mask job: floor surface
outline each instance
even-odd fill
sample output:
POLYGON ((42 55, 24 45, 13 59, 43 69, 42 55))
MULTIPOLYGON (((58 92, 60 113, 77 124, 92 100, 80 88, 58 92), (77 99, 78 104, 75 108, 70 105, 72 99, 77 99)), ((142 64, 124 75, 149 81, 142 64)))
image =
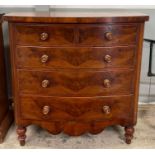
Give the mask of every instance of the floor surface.
POLYGON ((84 149, 109 148, 113 149, 114 148, 120 148, 125 149, 125 148, 129 149, 134 148, 154 148, 155 150, 155 105, 140 105, 139 108, 137 125, 135 126, 135 130, 134 139, 133 139, 131 144, 129 145, 124 142, 124 130, 122 127, 118 126, 114 126, 106 128, 104 131, 99 134, 95 135, 87 134, 77 137, 70 137, 62 133, 58 135, 52 135, 50 134, 46 131, 45 130, 33 125, 28 127, 27 130, 27 134, 26 145, 23 147, 20 146, 18 142, 16 133, 15 129, 16 129, 15 125, 12 125, 3 144, 0 144, 1 149, 5 148, 6 149, 10 148, 14 149, 21 148, 28 149, 30 148, 35 149, 39 148, 56 149, 72 148, 79 149, 84 149))

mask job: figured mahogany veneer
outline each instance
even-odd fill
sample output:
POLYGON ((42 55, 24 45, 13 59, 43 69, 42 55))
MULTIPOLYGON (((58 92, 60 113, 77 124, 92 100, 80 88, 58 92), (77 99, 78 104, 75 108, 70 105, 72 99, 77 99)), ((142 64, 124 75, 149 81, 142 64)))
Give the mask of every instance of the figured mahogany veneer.
POLYGON ((6 78, 5 66, 4 59, 4 49, 3 44, 2 27, 2 16, 0 13, 0 143, 2 143, 3 142, 7 132, 13 120, 13 117, 12 112, 10 108, 9 102, 7 97, 7 93, 6 78))
POLYGON ((130 107, 132 104, 132 100, 133 96, 131 95, 127 95, 119 97, 120 96, 110 97, 85 97, 81 98, 57 97, 41 97, 27 96, 21 95, 20 98, 20 114, 23 119, 29 119, 41 121, 43 120, 46 121, 60 121, 68 123, 67 122, 67 121, 82 122, 109 121, 108 120, 112 121, 114 119, 121 123, 127 123, 127 121, 132 115, 132 109, 131 111, 130 107), (49 108, 50 109, 46 112, 48 113, 44 113, 44 110, 45 106, 49 108), (109 107, 109 113, 104 109, 105 105, 109 107), (126 109, 129 109, 127 114, 126 109))
POLYGON ((114 25, 92 25, 94 24, 89 25, 85 24, 77 25, 70 24, 66 25, 61 24, 45 25, 35 25, 17 24, 16 26, 15 33, 16 31, 16 36, 15 36, 17 44, 22 45, 34 45, 41 46, 39 45, 46 46, 75 46, 73 45, 77 44, 80 46, 105 46, 133 44, 135 44, 136 40, 137 24, 125 25, 118 25, 120 24, 114 25), (111 36, 108 35, 110 32, 111 36), (46 38, 41 38, 44 37, 46 38))
POLYGON ((18 70, 17 73, 18 78, 19 82, 19 93, 26 94, 54 96, 66 96, 70 97, 77 96, 98 96, 119 95, 124 95, 128 94, 133 93, 133 77, 134 73, 133 70, 106 70, 102 71, 102 70, 97 71, 91 70, 69 70, 71 71, 65 70, 60 70, 44 72, 45 71, 36 71, 18 70), (47 85, 43 87, 44 81, 45 80, 47 80, 47 85))
POLYGON ((125 13, 105 13, 101 12, 95 13, 70 13, 54 12, 54 13, 38 15, 37 13, 22 13, 18 14, 14 13, 8 14, 3 18, 9 22, 11 50, 12 73, 15 108, 16 124, 18 125, 17 132, 21 146, 25 144, 26 132, 26 127, 31 124, 36 124, 46 129, 53 134, 57 134, 63 132, 70 135, 77 136, 89 132, 95 134, 99 133, 106 127, 112 125, 120 125, 125 127, 125 137, 126 143, 130 144, 133 137, 134 128, 133 127, 136 123, 137 117, 138 95, 140 70, 144 23, 149 17, 143 14, 125 13))
POLYGON ((105 48, 99 47, 94 48, 88 47, 71 47, 66 48, 62 47, 63 48, 39 47, 29 47, 17 46, 16 50, 16 66, 19 68, 26 68, 31 69, 32 67, 35 68, 45 69, 56 68, 69 68, 73 69, 80 68, 101 68, 101 69, 110 67, 115 68, 130 68, 134 67, 136 47, 135 46, 115 47, 109 47, 105 48))

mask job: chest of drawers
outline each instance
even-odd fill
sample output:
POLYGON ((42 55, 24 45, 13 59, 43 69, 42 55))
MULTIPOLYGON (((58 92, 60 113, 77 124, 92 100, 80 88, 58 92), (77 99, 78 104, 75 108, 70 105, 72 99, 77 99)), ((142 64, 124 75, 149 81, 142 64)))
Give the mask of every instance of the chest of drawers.
POLYGON ((53 134, 57 134, 63 132, 69 135, 76 136, 89 132, 93 134, 99 133, 106 127, 112 125, 120 125, 125 127, 125 135, 126 143, 130 144, 133 137, 134 125, 136 124, 139 80, 143 36, 144 22, 148 20, 148 16, 140 14, 113 13, 115 14, 101 13, 74 14, 70 13, 68 17, 63 13, 55 12, 48 15, 39 15, 36 13, 19 13, 21 14, 12 13, 5 16, 4 19, 9 22, 12 67, 13 89, 13 96, 15 104, 15 114, 18 138, 21 145, 25 145, 26 131, 26 127, 31 124, 36 124, 46 129, 53 134))
POLYGON ((10 107, 8 100, 7 95, 6 76, 5 68, 4 55, 3 38, 2 31, 2 14, 0 14, 0 143, 2 143, 3 142, 7 132, 13 120, 12 110, 11 112, 10 107))

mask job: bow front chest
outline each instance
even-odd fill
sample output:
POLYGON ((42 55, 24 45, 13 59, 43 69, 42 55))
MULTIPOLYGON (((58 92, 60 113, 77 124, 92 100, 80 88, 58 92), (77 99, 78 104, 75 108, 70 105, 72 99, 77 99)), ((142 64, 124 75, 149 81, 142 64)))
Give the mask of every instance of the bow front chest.
POLYGON ((21 145, 25 145, 26 131, 26 127, 31 124, 36 124, 54 134, 62 132, 72 136, 77 136, 88 132, 96 134, 102 131, 105 127, 113 125, 120 125, 125 127, 125 137, 126 143, 130 143, 133 137, 134 127, 137 117, 138 94, 143 36, 144 22, 148 20, 148 16, 142 14, 126 13, 76 13, 51 12, 50 14, 28 13, 11 13, 4 16, 4 19, 9 22, 11 53, 13 88, 13 97, 15 105, 15 117, 16 121, 18 138, 21 145))

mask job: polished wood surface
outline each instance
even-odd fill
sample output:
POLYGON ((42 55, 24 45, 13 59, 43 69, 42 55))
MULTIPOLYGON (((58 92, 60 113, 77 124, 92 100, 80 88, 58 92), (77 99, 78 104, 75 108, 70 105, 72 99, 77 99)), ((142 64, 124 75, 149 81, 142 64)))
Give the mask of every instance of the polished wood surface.
POLYGON ((149 18, 146 14, 140 13, 121 11, 122 12, 116 11, 111 12, 101 11, 90 11, 86 10, 82 11, 77 11, 73 10, 73 11, 68 10, 66 11, 61 11, 56 10, 49 12, 45 13, 41 12, 16 12, 7 14, 4 16, 4 20, 6 20, 10 22, 14 22, 18 23, 22 22, 31 23, 116 23, 127 22, 125 23, 131 22, 129 23, 136 22, 143 22, 149 19, 149 18))
POLYGON ((22 45, 28 45, 49 46, 76 46, 74 45, 81 46, 107 46, 122 45, 135 44, 136 40, 137 24, 122 25, 118 24, 107 25, 85 24, 75 25, 77 24, 69 24, 67 25, 63 24, 41 25, 37 25, 17 24, 15 29, 16 33, 15 39, 16 39, 17 44, 22 45), (46 33, 46 37, 42 39, 42 35, 45 35, 46 33), (108 36, 109 32, 111 35, 110 39, 108 36))
POLYGON ((15 112, 18 138, 21 145, 25 145, 26 131, 26 127, 32 124, 36 124, 46 129, 53 134, 57 134, 63 132, 69 135, 77 136, 87 132, 95 134, 99 133, 106 127, 112 125, 120 125, 125 127, 125 135, 126 143, 131 143, 137 118, 138 94, 142 46, 144 24, 145 20, 149 20, 147 15, 133 14, 95 14, 89 17, 90 13, 86 18, 85 14, 77 16, 75 15, 66 17, 56 12, 53 17, 46 15, 39 16, 31 13, 18 15, 13 13, 5 16, 3 19, 9 21, 11 52, 13 87, 15 106, 15 112))
POLYGON ((42 95, 57 96, 66 96, 70 97, 75 96, 87 96, 101 96, 114 95, 112 94, 119 95, 123 95, 133 93, 133 74, 134 74, 133 70, 106 70, 102 71, 102 70, 97 71, 91 70, 72 70, 68 71, 64 70, 48 71, 47 72, 43 71, 36 71, 18 70, 17 72, 19 87, 18 85, 19 93, 26 94, 42 95), (48 80, 48 84, 45 88, 42 84, 44 80, 48 80), (105 80, 109 80, 109 86, 106 85, 105 80))
POLYGON ((105 25, 83 25, 79 26, 79 43, 80 45, 91 46, 110 46, 129 45, 134 44, 136 43, 136 39, 137 25, 135 24, 124 25, 118 24, 107 24, 105 25))
POLYGON ((118 120, 118 122, 124 121, 124 122, 131 117, 132 113, 132 111, 130 107, 132 104, 132 100, 133 96, 132 95, 128 95, 119 97, 120 96, 100 97, 85 97, 81 98, 55 97, 48 97, 25 96, 21 95, 20 98, 20 116, 24 119, 38 120, 43 121, 41 120, 48 121, 63 121, 61 122, 66 121, 64 122, 71 121, 77 122, 108 121, 112 121, 113 119, 118 120), (107 113, 108 112, 104 109, 105 105, 109 107, 109 112, 107 113), (45 106, 48 112, 44 113, 44 110, 45 106), (126 113, 126 109, 128 109, 128 113, 126 113), (47 107, 50 107, 48 111, 47 107))
POLYGON ((60 48, 48 47, 41 47, 17 46, 16 51, 17 49, 16 56, 16 64, 18 68, 24 68, 31 69, 32 67, 37 69, 45 69, 60 68, 67 69, 90 68, 121 68, 130 68, 134 67, 135 63, 135 54, 136 46, 116 47, 106 47, 108 48, 98 47, 94 48, 88 47, 68 47, 64 48, 64 47, 60 48))
POLYGON ((4 60, 4 53, 3 40, 2 29, 2 25, 1 21, 2 22, 1 18, 2 20, 2 15, 0 15, 0 144, 1 143, 3 142, 7 132, 11 124, 13 119, 12 112, 10 111, 10 107, 9 102, 7 96, 7 91, 6 80, 6 76, 4 60))

